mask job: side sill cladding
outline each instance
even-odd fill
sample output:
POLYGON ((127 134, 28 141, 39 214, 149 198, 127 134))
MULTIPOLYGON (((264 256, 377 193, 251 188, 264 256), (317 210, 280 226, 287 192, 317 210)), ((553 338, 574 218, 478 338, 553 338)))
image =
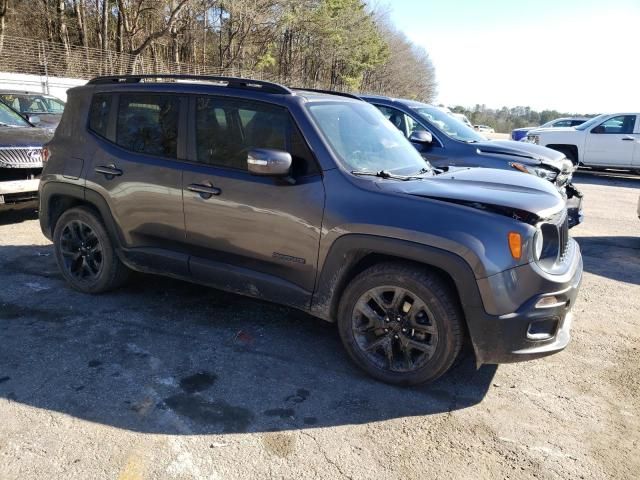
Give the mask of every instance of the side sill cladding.
POLYGON ((319 276, 311 307, 311 314, 329 321, 334 321, 340 297, 350 273, 360 260, 371 254, 381 255, 414 262, 437 268, 447 273, 455 284, 465 316, 478 308, 482 309, 483 305, 477 283, 471 267, 459 256, 441 249, 407 241, 384 237, 356 234, 347 234, 334 242, 329 251, 319 276))

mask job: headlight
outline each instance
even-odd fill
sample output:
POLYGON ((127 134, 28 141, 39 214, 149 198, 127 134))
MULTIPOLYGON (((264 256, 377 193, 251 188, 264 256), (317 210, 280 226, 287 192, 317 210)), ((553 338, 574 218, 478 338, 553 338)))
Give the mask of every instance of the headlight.
POLYGON ((539 228, 534 236, 533 249, 534 247, 534 257, 535 261, 539 261, 541 257, 543 248, 544 241, 544 237, 542 232, 539 228))
POLYGON ((557 176, 558 176, 558 172, 539 166, 530 166, 515 162, 511 162, 510 166, 522 172, 532 174, 549 181, 554 182, 557 176))
POLYGON ((535 144, 539 144, 539 136, 537 135, 528 135, 527 138, 527 142, 535 144))

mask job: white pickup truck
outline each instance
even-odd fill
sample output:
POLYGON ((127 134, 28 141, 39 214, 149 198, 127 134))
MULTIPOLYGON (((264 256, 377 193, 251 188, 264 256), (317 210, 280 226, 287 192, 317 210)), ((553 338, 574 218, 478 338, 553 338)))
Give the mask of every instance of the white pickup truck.
POLYGON ((576 165, 591 167, 628 169, 640 172, 640 113, 615 113, 599 115, 576 127, 546 129, 542 128, 529 131, 527 137, 528 142, 548 147, 562 152, 576 165))

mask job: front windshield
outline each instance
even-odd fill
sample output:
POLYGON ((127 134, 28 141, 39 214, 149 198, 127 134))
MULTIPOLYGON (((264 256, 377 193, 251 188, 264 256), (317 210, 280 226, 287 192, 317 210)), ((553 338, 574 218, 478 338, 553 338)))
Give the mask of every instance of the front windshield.
POLYGON ((0 127, 4 126, 19 127, 25 127, 29 125, 19 114, 0 102, 0 127))
POLYGON ((374 172, 385 171, 409 175, 418 173, 430 167, 398 129, 392 124, 372 105, 362 102, 325 102, 309 104, 307 108, 334 152, 350 171, 361 171, 374 172))
POLYGON ((16 110, 24 114, 62 114, 65 104, 61 101, 53 97, 35 94, 10 94, 2 93, 0 97, 1 100, 16 110))
POLYGON ((418 114, 448 136, 456 140, 470 143, 486 141, 486 138, 479 134, 474 130, 466 125, 462 122, 454 117, 436 108, 424 105, 425 106, 412 107, 418 114))
POLYGON ((586 130, 597 124, 598 124, 605 120, 609 115, 605 114, 602 114, 591 119, 582 124, 575 127, 576 130, 586 130))

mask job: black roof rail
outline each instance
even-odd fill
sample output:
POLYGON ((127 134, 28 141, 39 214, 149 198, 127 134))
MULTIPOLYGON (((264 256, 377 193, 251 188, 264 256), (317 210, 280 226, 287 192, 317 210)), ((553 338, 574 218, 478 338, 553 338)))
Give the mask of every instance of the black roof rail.
POLYGON ((90 80, 87 84, 94 85, 121 83, 140 83, 144 80, 173 79, 174 80, 188 80, 218 82, 227 82, 227 87, 234 88, 258 88, 263 91, 269 93, 286 94, 290 95, 293 93, 289 88, 273 82, 235 77, 202 75, 178 74, 146 74, 142 75, 127 75, 105 76, 96 77, 90 80))
POLYGON ((292 90, 297 91, 308 91, 317 93, 321 93, 341 96, 354 99, 361 100, 359 96, 350 93, 330 90, 310 88, 298 87, 293 87, 292 90))

